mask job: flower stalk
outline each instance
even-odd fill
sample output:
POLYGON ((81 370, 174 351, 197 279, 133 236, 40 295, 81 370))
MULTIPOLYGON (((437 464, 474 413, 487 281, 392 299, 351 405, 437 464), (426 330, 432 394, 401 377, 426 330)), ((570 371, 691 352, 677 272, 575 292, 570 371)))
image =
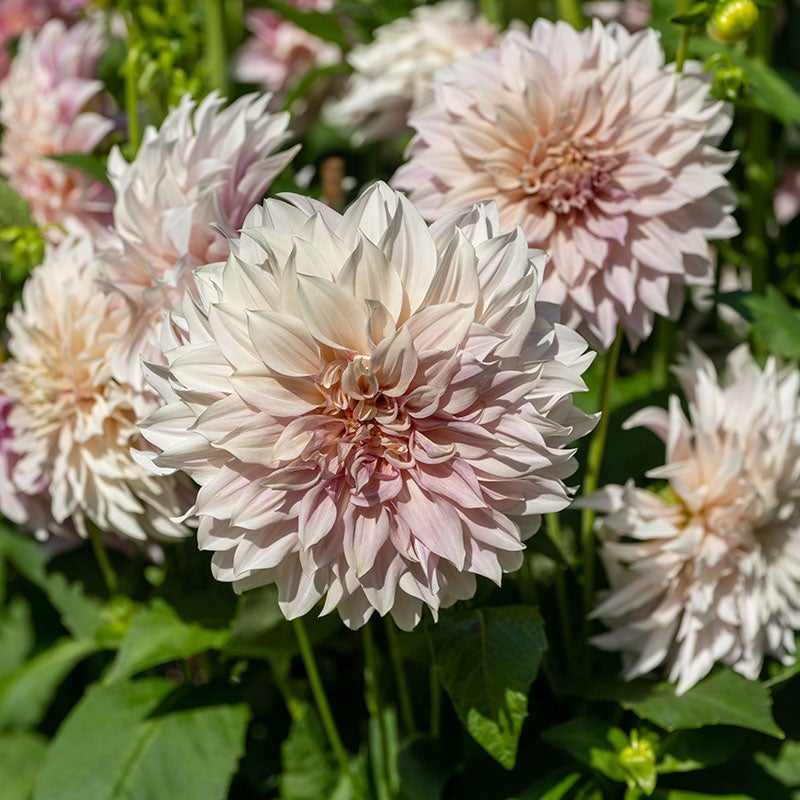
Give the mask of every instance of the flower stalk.
POLYGON ((104 582, 110 595, 116 595, 119 589, 119 582, 115 571, 111 563, 101 537, 101 533, 93 521, 86 519, 86 528, 89 540, 96 559, 104 582))
POLYGON ((386 630, 389 653, 392 664, 397 691, 399 707, 402 721, 408 736, 415 734, 416 730, 409 686, 403 664, 402 656, 400 652, 397 631, 393 621, 386 617, 386 630))

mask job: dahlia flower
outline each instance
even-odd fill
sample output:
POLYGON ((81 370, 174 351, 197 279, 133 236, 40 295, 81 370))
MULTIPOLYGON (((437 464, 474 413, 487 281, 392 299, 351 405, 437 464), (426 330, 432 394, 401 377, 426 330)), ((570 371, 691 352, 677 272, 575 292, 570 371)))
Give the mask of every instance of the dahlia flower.
POLYGON ((800 628, 800 372, 796 367, 778 369, 773 358, 761 370, 743 345, 728 357, 722 386, 709 359, 696 349, 676 372, 688 400, 689 418, 684 415, 678 397, 672 396, 668 411, 652 407, 634 414, 626 426, 646 426, 667 444, 666 465, 650 472, 648 476, 668 481, 665 489, 657 494, 629 485, 608 487, 590 502, 608 512, 597 525, 611 589, 593 613, 612 629, 593 640, 600 648, 623 651, 626 678, 634 678, 663 664, 681 694, 705 676, 716 662, 728 665, 748 678, 757 678, 766 654, 791 664, 795 650, 794 635, 800 628))
POLYGON ((712 283, 707 240, 732 236, 739 230, 730 214, 736 197, 723 176, 736 156, 716 149, 731 122, 730 109, 710 98, 710 77, 691 61, 679 77, 664 62, 657 32, 650 30, 631 35, 619 26, 598 23, 579 33, 566 24, 537 20, 529 36, 518 31, 507 32, 498 48, 459 62, 434 80, 434 102, 410 119, 416 133, 408 148, 409 161, 395 174, 393 185, 410 191, 410 197, 426 217, 433 220, 457 205, 483 198, 496 199, 503 225, 520 224, 531 246, 544 248, 552 255, 544 276, 541 296, 562 306, 562 318, 602 349, 608 349, 620 324, 633 345, 650 335, 655 314, 675 317, 682 307, 684 286, 712 283))
POLYGON ((24 285, 22 301, 7 318, 10 360, 0 364, 0 393, 11 406, 3 423, 12 433, 5 461, 11 468, 8 477, 21 504, 14 520, 33 528, 40 525, 22 512, 29 507, 23 497, 49 496, 51 517, 56 525, 70 521, 83 537, 89 520, 102 530, 132 539, 184 537, 188 530, 169 519, 178 515, 188 498, 180 480, 156 478, 131 458, 131 446, 143 446, 134 422, 155 409, 154 400, 111 378, 109 350, 126 322, 129 309, 122 298, 106 296, 95 281, 95 255, 89 238, 67 238, 50 251, 24 285))
POLYGON ((445 0, 434 5, 423 5, 412 10, 410 17, 398 19, 377 29, 372 42, 355 47, 346 57, 354 70, 342 98, 328 107, 330 121, 342 128, 353 131, 353 141, 358 144, 392 138, 407 132, 409 112, 426 104, 431 98, 430 81, 436 71, 456 60, 496 45, 499 38, 498 31, 465 0, 445 0))
POLYGON ((788 165, 785 169, 783 174, 775 189, 774 196, 774 212, 777 222, 781 225, 786 225, 800 214, 800 168, 795 165, 788 165))
POLYGON ((277 583, 280 607, 289 619, 305 614, 324 596, 323 614, 336 609, 349 627, 361 627, 376 609, 408 630, 417 624, 426 604, 433 611, 473 595, 478 574, 500 583, 502 573, 520 567, 524 540, 537 529, 540 513, 561 509, 569 503, 563 480, 576 469, 570 443, 591 428, 594 421, 573 406, 571 392, 585 388, 579 376, 592 359, 579 335, 553 321, 556 310, 535 300, 544 253, 530 253, 519 229, 502 235, 493 203, 458 211, 428 229, 409 201, 377 183, 342 215, 319 203, 293 194, 253 209, 227 261, 201 268, 196 273, 197 298, 187 294, 165 330, 166 367, 152 367, 152 384, 167 403, 140 425, 144 437, 163 452, 151 460, 158 471, 184 470, 201 486, 195 507, 200 548, 213 551, 213 575, 239 589, 277 583))
MULTIPOLYGON (((269 9, 251 9, 246 16, 246 22, 253 35, 242 47, 237 55, 234 67, 234 74, 238 81, 260 85, 265 91, 273 92, 272 107, 279 107, 295 83, 312 69, 340 63, 342 55, 338 47, 313 35, 269 9)), ((310 3, 293 2, 293 5, 310 10, 330 10, 332 3, 322 0, 310 3)))
MULTIPOLYGON (((0 121, 4 128, 0 150, 0 172, 7 177, 12 187, 28 202, 33 218, 41 225, 55 223, 68 230, 84 229, 100 236, 111 219, 113 193, 108 185, 92 178, 80 169, 52 160, 53 155, 91 152, 114 129, 114 123, 104 111, 110 111, 102 82, 96 79, 97 64, 109 44, 101 21, 81 22, 69 28, 59 19, 50 20, 36 36, 30 32, 23 35, 7 76, 0 84, 0 121)), ((52 229, 51 238, 59 238, 52 229)))
POLYGON ((194 268, 227 255, 226 237, 234 236, 251 207, 262 199, 267 188, 300 148, 274 153, 287 139, 288 114, 268 114, 269 95, 247 95, 223 110, 223 100, 213 93, 196 105, 188 96, 168 114, 159 131, 149 126, 134 161, 127 163, 117 148, 109 155, 109 175, 117 196, 114 211, 115 240, 104 256, 103 277, 107 284, 125 295, 132 308, 131 325, 113 348, 114 377, 136 385, 141 384, 140 354, 157 358, 157 337, 163 312, 177 305, 194 268))
POLYGON ((591 17, 595 17, 603 22, 618 22, 631 32, 639 31, 647 27, 652 17, 652 5, 650 0, 590 0, 582 4, 582 12, 591 17))

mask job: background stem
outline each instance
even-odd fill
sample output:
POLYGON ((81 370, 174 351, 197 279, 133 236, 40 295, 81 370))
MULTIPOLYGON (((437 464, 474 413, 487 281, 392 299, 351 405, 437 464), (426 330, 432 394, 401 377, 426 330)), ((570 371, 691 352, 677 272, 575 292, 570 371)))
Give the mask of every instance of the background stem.
POLYGON ((102 576, 110 595, 117 594, 119 588, 118 579, 115 571, 108 557, 99 529, 92 521, 87 519, 86 522, 86 528, 90 542, 102 576))

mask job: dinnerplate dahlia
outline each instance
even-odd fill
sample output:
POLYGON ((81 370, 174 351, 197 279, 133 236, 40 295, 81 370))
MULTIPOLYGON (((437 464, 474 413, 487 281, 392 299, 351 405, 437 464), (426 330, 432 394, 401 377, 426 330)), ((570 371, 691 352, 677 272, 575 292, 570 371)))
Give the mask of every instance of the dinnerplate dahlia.
POLYGON ((197 297, 188 293, 163 330, 167 367, 152 366, 151 383, 167 403, 141 424, 143 436, 163 452, 151 461, 158 471, 185 470, 201 487, 192 513, 199 515, 199 547, 213 551, 213 575, 241 589, 277 583, 280 606, 288 618, 302 616, 324 597, 323 614, 336 609, 349 627, 362 626, 376 609, 408 630, 419 621, 424 604, 434 611, 474 594, 476 574, 496 581, 522 564, 522 541, 537 529, 540 514, 564 508, 570 500, 563 482, 577 467, 570 444, 590 429, 594 420, 572 406, 572 392, 584 388, 580 375, 593 358, 579 335, 553 321, 557 309, 535 301, 545 254, 529 251, 520 229, 501 234, 495 204, 483 204, 452 213, 429 229, 409 201, 383 184, 375 184, 341 216, 324 205, 296 195, 269 201, 251 211, 227 261, 198 269, 195 278, 197 297))
POLYGON ((601 349, 608 349, 620 324, 633 345, 650 335, 655 314, 676 317, 682 306, 685 285, 712 284, 707 240, 731 237, 739 230, 730 214, 736 202, 724 175, 736 156, 716 148, 732 122, 730 109, 710 96, 711 77, 698 64, 689 62, 679 77, 665 61, 657 33, 651 29, 632 35, 619 26, 598 23, 579 33, 567 24, 538 20, 529 35, 516 30, 506 33, 498 48, 460 61, 434 79, 434 100, 410 118, 416 133, 407 150, 410 161, 398 170, 392 184, 406 190, 426 218, 435 219, 453 208, 480 199, 495 199, 503 225, 520 224, 531 244, 550 253, 540 296, 562 305, 564 321, 577 328, 601 349))
POLYGON ((111 290, 123 293, 132 307, 131 327, 114 346, 115 377, 137 386, 141 383, 140 355, 156 357, 158 332, 164 312, 178 304, 194 268, 227 255, 226 237, 235 235, 252 206, 261 200, 270 184, 297 152, 299 146, 276 152, 288 139, 288 114, 270 114, 266 109, 271 96, 250 94, 223 108, 224 101, 213 92, 197 104, 188 96, 169 113, 159 129, 148 127, 137 155, 129 164, 115 147, 109 157, 109 175, 117 196, 114 208, 114 241, 104 254, 103 276, 111 290))
POLYGON ((612 629, 593 640, 600 648, 623 651, 626 677, 631 678, 663 665, 681 694, 706 675, 715 663, 727 664, 748 678, 758 677, 765 654, 793 662, 795 632, 800 628, 800 372, 796 367, 779 370, 772 358, 761 370, 743 345, 729 356, 721 386, 711 361, 696 349, 676 372, 689 403, 687 419, 676 396, 671 397, 668 411, 651 407, 632 416, 626 427, 647 426, 667 444, 666 465, 650 472, 650 477, 667 481, 667 487, 657 494, 629 485, 608 487, 590 502, 608 513, 599 522, 602 552, 611 588, 594 613, 612 629))
POLYGON ((186 527, 173 521, 191 496, 181 489, 182 479, 155 477, 131 458, 131 446, 144 447, 134 422, 154 409, 153 399, 112 378, 109 356, 112 345, 124 328, 129 310, 121 297, 107 297, 95 281, 96 258, 91 240, 67 238, 50 252, 25 283, 22 301, 7 318, 11 359, 0 364, 0 395, 3 399, 3 440, 0 449, 15 497, 13 505, 4 500, 4 511, 11 506, 14 520, 32 528, 51 530, 70 520, 79 534, 86 536, 89 521, 103 531, 131 539, 180 537, 188 534, 186 527), (48 498, 53 525, 42 524, 39 512, 42 498, 48 498))

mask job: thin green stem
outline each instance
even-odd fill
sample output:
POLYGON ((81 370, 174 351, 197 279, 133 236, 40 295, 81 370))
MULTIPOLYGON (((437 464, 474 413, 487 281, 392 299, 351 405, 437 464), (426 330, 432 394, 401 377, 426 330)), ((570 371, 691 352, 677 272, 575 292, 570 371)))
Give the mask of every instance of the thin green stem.
MULTIPOLYGON (((745 169, 750 205, 747 217, 744 245, 752 273, 752 286, 755 293, 763 294, 768 283, 769 253, 767 224, 772 212, 772 201, 774 178, 774 168, 770 151, 769 118, 763 111, 754 108, 749 111, 747 153, 747 164, 745 169)), ((751 40, 751 54, 754 61, 765 66, 769 65, 772 45, 772 8, 759 7, 759 19, 751 40)))
POLYGON ((397 692, 401 718, 407 734, 412 736, 416 731, 411 696, 400 650, 397 632, 394 622, 387 615, 385 623, 389 653, 392 664, 397 692))
POLYGON ((372 756, 373 777, 379 800, 390 800, 391 796, 387 771, 388 757, 384 719, 378 683, 378 665, 372 625, 368 623, 362 629, 364 656, 365 660, 364 679, 365 700, 371 719, 371 732, 374 738, 374 744, 371 748, 372 756))
POLYGON ((556 0, 556 8, 558 17, 571 25, 578 30, 582 30, 586 24, 586 19, 583 14, 579 0, 556 0))
POLYGON ((86 528, 90 542, 104 582, 110 594, 113 595, 117 593, 119 584, 116 573, 109 559, 101 537, 100 531, 90 520, 86 520, 86 528))
POLYGON ((139 114, 138 104, 137 67, 139 48, 135 44, 129 46, 124 69, 124 80, 125 104, 128 126, 128 139, 131 152, 130 157, 137 152, 140 143, 139 114))
POLYGON ((658 390, 662 390, 666 388, 669 376, 669 366, 672 361, 672 355, 674 339, 673 323, 665 317, 657 316, 655 321, 654 340, 654 346, 651 367, 652 388, 658 390))
POLYGON ((432 663, 430 669, 430 734, 433 738, 438 739, 441 731, 441 689, 437 665, 432 663))
POLYGON ((225 26, 223 0, 204 0, 204 23, 207 73, 210 88, 219 90, 221 94, 226 96, 228 91, 226 45, 225 40, 225 26))
POLYGON ((321 680, 312 648, 302 619, 298 618, 292 621, 295 634, 314 700, 327 738, 337 762, 342 772, 350 777, 354 795, 360 800, 364 800, 359 785, 353 776, 350 766, 350 759, 339 735, 325 690, 321 680))
MULTIPOLYGON (((563 648, 563 654, 566 663, 572 663, 571 654, 572 628, 566 589, 565 570, 559 565, 555 578, 556 603, 563 648)), ((546 521, 548 536, 553 541, 560 541, 561 537, 560 519, 557 513, 546 514, 546 521)))
MULTIPOLYGON (((583 496, 591 495, 597 489, 607 436, 609 423, 611 395, 617 368, 622 341, 622 329, 619 329, 615 340, 606 356, 601 388, 601 416, 590 441, 585 475, 582 490, 583 496)), ((595 512, 591 509, 583 509, 581 519, 581 546, 583 565, 584 618, 584 642, 588 637, 590 624, 589 617, 594 597, 594 574, 595 560, 593 527, 595 512)))
MULTIPOLYGON (((683 70, 684 65, 688 54, 689 45, 692 33, 692 27, 684 24, 681 28, 681 33, 676 53, 675 66, 676 73, 680 74, 683 70)), ((691 4, 691 0, 677 0, 676 7, 677 13, 685 12, 691 4)))

